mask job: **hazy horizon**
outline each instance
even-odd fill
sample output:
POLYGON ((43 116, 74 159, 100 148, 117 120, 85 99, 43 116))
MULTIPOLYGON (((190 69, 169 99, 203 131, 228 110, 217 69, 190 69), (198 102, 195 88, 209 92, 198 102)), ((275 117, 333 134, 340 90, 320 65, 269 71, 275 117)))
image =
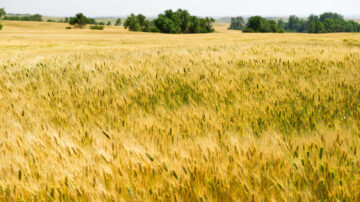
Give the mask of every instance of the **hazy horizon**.
POLYGON ((246 16, 257 15, 278 17, 291 15, 306 16, 313 14, 319 14, 328 11, 340 13, 346 17, 356 17, 360 16, 360 1, 356 0, 345 0, 341 1, 333 0, 319 0, 315 2, 310 0, 296 1, 274 0, 270 2, 265 0, 255 0, 250 2, 246 1, 226 0, 221 1, 207 0, 199 0, 195 2, 188 0, 179 1, 169 0, 171 1, 161 0, 152 1, 146 0, 134 0, 130 2, 125 2, 110 0, 97 1, 95 0, 49 0, 35 0, 31 1, 21 0, 0 0, 0 8, 3 6, 8 13, 25 14, 33 14, 38 13, 47 16, 71 16, 79 12, 81 12, 88 16, 99 17, 128 16, 131 13, 141 13, 147 16, 155 16, 167 9, 176 9, 180 8, 188 10, 191 14, 201 16, 225 17, 236 16, 246 16))

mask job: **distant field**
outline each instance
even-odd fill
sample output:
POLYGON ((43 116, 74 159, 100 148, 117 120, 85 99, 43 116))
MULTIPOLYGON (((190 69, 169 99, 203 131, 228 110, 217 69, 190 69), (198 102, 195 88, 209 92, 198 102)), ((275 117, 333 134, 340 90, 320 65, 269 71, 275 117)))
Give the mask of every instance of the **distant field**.
POLYGON ((107 26, 104 31, 88 30, 65 30, 66 24, 59 23, 2 21, 4 28, 0 33, 0 184, 0 201, 147 201, 151 200, 168 201, 315 201, 328 199, 328 201, 360 201, 360 33, 313 34, 244 34, 238 31, 227 31, 228 24, 216 25, 217 33, 180 35, 128 32, 121 27, 107 26))

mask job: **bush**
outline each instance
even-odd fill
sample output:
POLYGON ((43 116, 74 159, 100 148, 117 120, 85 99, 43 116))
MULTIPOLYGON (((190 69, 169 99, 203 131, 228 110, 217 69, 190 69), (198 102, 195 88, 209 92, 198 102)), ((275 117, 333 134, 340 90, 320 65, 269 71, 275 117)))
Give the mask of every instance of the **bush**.
POLYGON ((98 25, 95 25, 88 27, 93 30, 103 30, 104 28, 104 26, 98 25))
POLYGON ((285 33, 286 32, 284 28, 279 28, 278 31, 280 33, 285 33))
POLYGON ((68 26, 64 29, 72 29, 72 27, 68 26))
POLYGON ((255 31, 251 28, 245 27, 247 28, 243 29, 243 32, 248 33, 254 33, 255 31))
POLYGON ((3 26, 4 25, 0 24, 0 30, 2 30, 3 26))

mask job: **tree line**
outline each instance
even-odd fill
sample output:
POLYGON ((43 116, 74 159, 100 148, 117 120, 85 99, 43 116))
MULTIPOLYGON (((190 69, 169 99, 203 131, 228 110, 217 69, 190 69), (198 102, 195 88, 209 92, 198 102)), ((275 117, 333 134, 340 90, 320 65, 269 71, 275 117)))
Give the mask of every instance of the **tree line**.
MULTIPOLYGON (((76 28, 80 28, 80 29, 84 28, 87 24, 91 24, 90 29, 92 29, 103 30, 105 23, 103 22, 97 22, 94 18, 90 18, 86 17, 83 13, 79 13, 74 16, 75 17, 65 18, 65 22, 69 22, 68 23, 76 28)), ((120 26, 122 22, 120 18, 118 18, 115 23, 115 26, 120 26)), ((108 21, 106 25, 111 25, 111 21, 108 21)))
POLYGON ((125 29, 129 29, 130 31, 151 32, 171 33, 175 34, 184 33, 182 34, 191 33, 209 33, 215 31, 212 26, 215 21, 213 18, 205 17, 207 18, 201 18, 196 16, 192 16, 187 10, 178 9, 177 11, 170 10, 165 11, 164 13, 158 15, 158 17, 152 20, 148 20, 144 15, 140 14, 136 15, 132 14, 125 19, 124 25, 125 29))
POLYGON ((360 25, 352 20, 345 20, 343 16, 337 13, 327 12, 318 16, 316 15, 311 15, 306 19, 302 19, 294 15, 290 16, 287 22, 281 19, 276 22, 275 20, 267 19, 260 16, 254 16, 249 18, 246 24, 242 17, 231 18, 231 24, 229 29, 239 30, 243 30, 243 32, 288 32, 311 33, 321 33, 344 32, 360 32, 360 25))
POLYGON ((4 16, 4 20, 21 21, 43 21, 42 16, 39 14, 34 14, 36 15, 31 15, 19 16, 15 15, 9 16, 4 16))

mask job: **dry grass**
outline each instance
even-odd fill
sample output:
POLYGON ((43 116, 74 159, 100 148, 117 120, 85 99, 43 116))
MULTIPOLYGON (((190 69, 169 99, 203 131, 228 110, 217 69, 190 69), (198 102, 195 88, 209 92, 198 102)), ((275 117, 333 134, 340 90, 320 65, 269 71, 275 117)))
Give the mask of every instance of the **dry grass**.
POLYGON ((4 30, 0 32, 0 194, 0 200, 109 201, 113 200, 138 201, 150 200, 171 201, 261 201, 265 200, 310 201, 325 199, 360 201, 360 157, 359 153, 360 137, 360 35, 342 33, 321 35, 299 34, 244 34, 234 31, 227 31, 225 26, 218 26, 218 33, 197 35, 173 35, 142 33, 130 33, 118 27, 107 27, 104 31, 84 30, 64 30, 66 24, 13 22, 3 21, 4 30))

